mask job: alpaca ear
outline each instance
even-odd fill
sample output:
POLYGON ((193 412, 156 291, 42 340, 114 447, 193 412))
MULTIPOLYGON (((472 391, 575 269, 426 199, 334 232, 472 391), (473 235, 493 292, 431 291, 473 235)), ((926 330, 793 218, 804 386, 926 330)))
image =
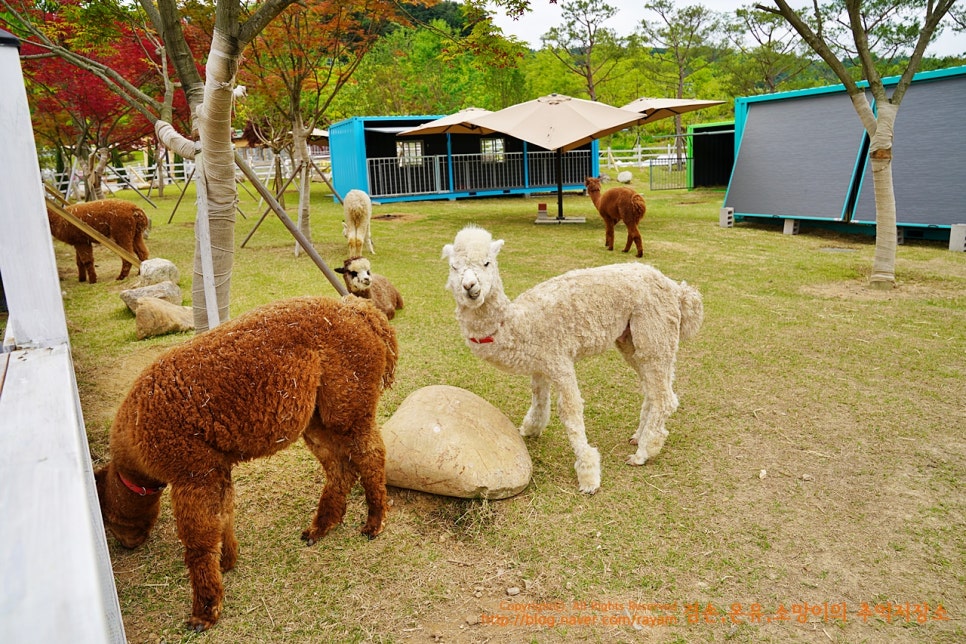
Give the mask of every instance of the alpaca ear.
POLYGON ((495 256, 499 253, 505 242, 505 240, 502 239, 491 242, 490 249, 491 256, 495 256))
POLYGON ((443 246, 441 258, 447 258, 452 256, 454 248, 452 244, 447 244, 443 246))
POLYGON ((338 273, 343 274, 345 273, 345 268, 343 267, 337 267, 333 270, 338 273))

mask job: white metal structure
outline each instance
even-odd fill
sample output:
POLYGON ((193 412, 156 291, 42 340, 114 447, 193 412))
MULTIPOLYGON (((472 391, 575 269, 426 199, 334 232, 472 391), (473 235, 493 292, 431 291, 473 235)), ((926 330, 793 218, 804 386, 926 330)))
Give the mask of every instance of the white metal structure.
POLYGON ((125 638, 104 530, 98 506, 87 440, 76 385, 54 253, 45 210, 42 185, 16 39, 0 29, 0 135, 0 268, 9 314, 0 368, 0 642, 123 642, 125 638))

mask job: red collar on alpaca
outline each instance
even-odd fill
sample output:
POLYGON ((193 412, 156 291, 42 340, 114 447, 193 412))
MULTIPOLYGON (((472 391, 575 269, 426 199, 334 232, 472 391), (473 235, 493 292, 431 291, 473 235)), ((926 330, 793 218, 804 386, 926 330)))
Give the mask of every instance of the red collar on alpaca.
POLYGON ((480 338, 468 337, 469 341, 476 344, 486 344, 495 342, 494 336, 499 330, 502 325, 502 321, 497 329, 493 331, 490 335, 480 338))
POLYGON ((154 488, 149 488, 136 485, 127 479, 118 471, 118 476, 122 483, 132 492, 141 496, 155 495, 163 491, 167 484, 162 484, 154 488))

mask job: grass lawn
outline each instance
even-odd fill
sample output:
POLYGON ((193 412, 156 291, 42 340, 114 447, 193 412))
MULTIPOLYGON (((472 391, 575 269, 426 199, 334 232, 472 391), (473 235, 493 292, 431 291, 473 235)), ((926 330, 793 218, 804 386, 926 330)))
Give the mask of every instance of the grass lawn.
MULTIPOLYGON (((128 552, 108 538, 127 636, 131 642, 707 642, 962 642, 966 635, 966 258, 938 242, 911 242, 898 248, 897 289, 883 293, 865 288, 875 246, 872 237, 838 235, 802 224, 802 235, 782 235, 780 226, 746 223, 720 228, 721 191, 648 191, 637 181, 647 200, 643 260, 603 249, 604 226, 586 195, 565 196, 565 213, 587 217, 585 224, 535 226, 538 201, 555 213, 555 196, 376 205, 373 212, 374 270, 391 278, 407 302, 394 320, 401 351, 395 386, 381 398, 380 419, 387 420, 409 393, 433 383, 460 386, 486 398, 518 425, 529 404, 528 379, 500 372, 472 356, 458 332, 441 249, 465 224, 479 224, 506 241, 499 261, 506 292, 512 297, 538 282, 572 268, 642 260, 701 289, 706 307, 704 328, 680 350, 676 386, 682 405, 668 423, 670 436, 660 456, 639 469, 623 465, 641 405, 634 374, 614 350, 578 365, 589 439, 602 453, 602 487, 593 497, 578 493, 572 454, 556 415, 542 438, 527 440, 535 469, 530 487, 514 498, 496 502, 450 499, 391 487, 392 508, 384 534, 370 543, 357 532, 366 510, 360 487, 352 492, 345 524, 311 548, 299 541, 324 483, 321 468, 303 445, 235 468, 239 564, 227 577, 223 619, 207 634, 188 634, 183 625, 190 609, 190 589, 167 498, 156 531, 142 548, 128 552)), ((136 341, 134 320, 117 294, 138 281, 113 282, 121 262, 104 249, 97 249, 99 284, 78 284, 72 248, 55 242, 84 415, 95 465, 108 458, 108 431, 114 412, 139 371, 184 334, 136 341)), ((294 241, 272 214, 240 249, 263 210, 242 188, 232 284, 232 315, 281 297, 336 293, 307 256, 294 257, 294 241)), ((170 188, 152 209, 151 255, 175 261, 189 305, 193 246, 193 190, 171 216, 178 190, 170 188)), ((319 183, 311 207, 314 246, 331 266, 341 265, 346 251, 340 207, 319 183)))

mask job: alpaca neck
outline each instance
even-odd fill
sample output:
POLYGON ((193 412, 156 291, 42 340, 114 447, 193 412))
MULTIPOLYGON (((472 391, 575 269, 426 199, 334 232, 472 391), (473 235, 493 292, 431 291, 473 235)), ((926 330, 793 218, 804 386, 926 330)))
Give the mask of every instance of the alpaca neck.
POLYGON ((593 190, 591 191, 587 191, 595 208, 599 210, 599 205, 601 194, 599 190, 593 190))
POLYGON ((499 329, 511 314, 512 308, 512 303, 501 288, 494 287, 488 295, 483 305, 475 309, 463 308, 459 317, 461 329, 466 337, 479 339, 493 336, 499 329))

